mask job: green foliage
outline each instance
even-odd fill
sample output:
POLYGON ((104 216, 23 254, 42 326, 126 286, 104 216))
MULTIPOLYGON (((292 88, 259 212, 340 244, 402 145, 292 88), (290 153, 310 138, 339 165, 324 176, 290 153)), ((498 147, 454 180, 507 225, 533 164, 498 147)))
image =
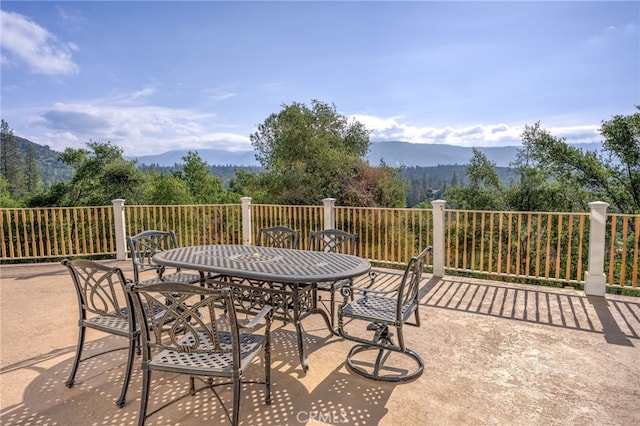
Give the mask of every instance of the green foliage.
MULTIPOLYGON (((628 116, 617 115, 604 122, 600 130, 605 138, 604 147, 608 155, 605 164, 605 169, 609 176, 607 188, 613 202, 622 213, 640 213, 640 112, 636 113, 628 116)), ((636 109, 640 111, 640 105, 636 109)))
POLYGON ((14 136, 20 151, 27 159, 32 151, 33 152, 40 174, 43 187, 47 188, 55 184, 69 180, 73 174, 73 169, 59 160, 60 153, 51 149, 45 145, 40 145, 18 136, 14 136))
POLYGON ((32 198, 30 205, 66 206, 97 205, 106 205, 111 204, 111 200, 118 198, 126 199, 129 204, 138 204, 142 202, 146 180, 144 175, 137 169, 134 162, 123 159, 121 149, 108 143, 101 143, 92 141, 87 144, 89 149, 79 149, 67 148, 60 157, 62 162, 76 170, 70 181, 53 185, 45 193, 32 198))
POLYGON ((16 199, 23 197, 27 190, 25 185, 24 158, 18 148, 13 132, 6 121, 1 120, 0 129, 0 174, 6 179, 7 187, 10 196, 16 199))
POLYGON ((604 138, 604 155, 579 149, 567 144, 564 138, 554 137, 537 122, 532 126, 525 126, 522 136, 522 146, 512 166, 519 178, 507 188, 502 187, 494 166, 474 150, 474 156, 467 167, 468 184, 448 187, 444 197, 456 209, 482 209, 528 211, 586 211, 591 201, 605 201, 612 205, 614 211, 624 213, 640 213, 640 112, 627 116, 616 116, 605 122, 600 130, 604 138))
MULTIPOLYGON (((610 203, 615 211, 626 213, 640 213, 640 112, 627 116, 616 116, 605 122, 600 130, 605 139, 603 145, 605 155, 600 155, 593 152, 585 152, 566 143, 564 138, 553 137, 537 123, 533 126, 526 126, 523 135, 523 147, 515 165, 521 173, 520 190, 529 197, 512 194, 512 198, 532 200, 528 210, 577 211, 586 210, 589 202, 597 200, 610 203)), ((519 203, 514 203, 512 207, 526 207, 519 203)))
POLYGON ((189 151, 187 155, 182 158, 185 163, 169 174, 162 174, 152 168, 146 173, 149 181, 148 188, 145 194, 146 204, 172 205, 189 204, 205 204, 236 203, 240 201, 240 196, 232 191, 225 190, 220 178, 212 175, 209 165, 195 152, 189 151))
POLYGON ((265 170, 258 174, 239 173, 234 186, 261 203, 286 204, 319 204, 323 198, 334 197, 340 205, 404 207, 405 203, 402 183, 394 178, 397 171, 383 166, 377 170, 369 166, 364 160, 369 147, 369 131, 360 123, 337 113, 335 107, 313 99, 310 107, 300 103, 284 105, 282 111, 270 115, 249 138, 256 151, 256 158, 265 170))
POLYGON ((0 175, 0 208, 15 208, 24 207, 21 202, 12 198, 9 192, 9 185, 7 179, 2 175, 0 175))
POLYGON ((25 165, 25 181, 26 190, 28 194, 36 194, 42 190, 42 182, 40 170, 36 157, 35 149, 32 144, 29 147, 25 165))
POLYGON ((186 181, 177 175, 174 174, 164 175, 153 172, 149 172, 149 184, 145 193, 145 197, 146 204, 155 205, 185 205, 194 204, 193 198, 190 192, 186 181))
POLYGON ((503 205, 502 194, 504 190, 503 184, 495 169, 495 163, 488 160, 485 154, 474 148, 472 158, 466 170, 466 174, 470 184, 463 186, 449 186, 444 197, 449 203, 459 209, 496 210, 503 210, 503 205))
POLYGON ((197 204, 212 204, 239 201, 239 197, 235 197, 230 194, 224 189, 220 178, 211 175, 209 167, 207 163, 201 159, 197 152, 190 151, 183 159, 184 163, 181 173, 178 174, 185 182, 193 200, 197 204))

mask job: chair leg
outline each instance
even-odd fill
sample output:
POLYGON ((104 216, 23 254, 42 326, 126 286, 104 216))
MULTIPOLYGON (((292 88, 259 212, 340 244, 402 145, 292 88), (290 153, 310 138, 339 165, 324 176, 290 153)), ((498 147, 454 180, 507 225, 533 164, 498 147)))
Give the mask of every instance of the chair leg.
POLYGON ((150 372, 147 368, 143 368, 142 388, 141 397, 140 409, 138 421, 138 426, 143 426, 146 420, 150 381, 150 372))
POLYGON ((239 377, 234 379, 233 388, 233 395, 232 422, 232 426, 237 426, 239 422, 239 415, 241 396, 241 382, 239 377))
POLYGON ((334 330, 335 324, 335 288, 333 284, 332 283, 330 290, 330 299, 331 307, 330 305, 331 325, 331 330, 334 330))
POLYGON ((271 368, 271 361, 270 338, 270 333, 267 333, 266 340, 264 350, 265 374, 266 395, 265 400, 265 404, 270 405, 271 403, 271 376, 270 372, 271 368))
POLYGON ((73 387, 75 382, 74 381, 79 365, 81 356, 82 354, 85 337, 85 333, 86 329, 82 324, 79 328, 79 333, 76 354, 72 368, 68 379, 65 384, 69 388, 73 387))
POLYGON ((126 396, 131 377, 134 358, 137 344, 138 337, 134 337, 130 339, 129 345, 128 356, 126 371, 124 377, 124 381, 120 397, 119 398, 116 403, 118 407, 122 408, 126 402, 126 396))

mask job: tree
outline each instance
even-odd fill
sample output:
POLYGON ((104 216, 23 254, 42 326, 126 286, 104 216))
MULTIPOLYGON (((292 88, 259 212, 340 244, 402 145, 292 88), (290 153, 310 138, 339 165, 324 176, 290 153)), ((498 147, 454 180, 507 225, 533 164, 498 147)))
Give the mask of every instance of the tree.
POLYGON ((507 209, 522 211, 584 211, 591 200, 588 191, 578 183, 577 176, 567 169, 563 170, 553 165, 553 158, 566 158, 579 155, 579 149, 567 145, 564 140, 553 136, 536 122, 533 126, 526 126, 522 134, 522 147, 518 151, 516 160, 512 164, 519 176, 519 181, 510 187, 505 196, 505 205, 507 209))
POLYGON ((137 204, 143 201, 146 180, 144 175, 136 168, 135 162, 122 159, 122 149, 109 143, 101 143, 92 141, 87 143, 88 149, 79 149, 67 148, 60 157, 61 161, 75 169, 75 173, 69 182, 53 185, 46 193, 34 198, 30 204, 37 205, 43 201, 47 205, 68 206, 91 205, 104 205, 111 204, 111 200, 118 198, 126 199, 130 204, 137 204))
POLYGON ((149 184, 145 192, 145 203, 155 205, 187 205, 193 203, 193 199, 188 186, 184 179, 175 174, 166 174, 164 175, 153 172, 149 172, 149 184))
POLYGON ((403 184, 394 177, 389 181, 389 174, 394 172, 389 167, 375 173, 364 159, 369 147, 369 132, 363 124, 337 113, 335 107, 313 99, 310 107, 300 103, 284 105, 282 111, 270 115, 249 138, 256 151, 256 158, 266 171, 259 174, 238 173, 234 184, 259 202, 279 204, 319 204, 323 198, 335 197, 339 204, 402 207, 406 204, 403 191, 399 201, 397 195, 403 184))
POLYGON ((8 183, 6 179, 3 175, 0 175, 0 208, 16 208, 23 207, 20 202, 11 197, 8 187, 9 187, 8 183))
MULTIPOLYGON (((553 137, 537 123, 533 126, 526 126, 523 135, 523 146, 515 165, 521 172, 520 190, 522 194, 528 194, 532 209, 541 210, 566 211, 586 210, 589 202, 598 200, 610 203, 615 211, 623 213, 640 213, 640 112, 626 116, 618 115, 604 122, 600 130, 605 139, 603 143, 604 154, 593 152, 584 152, 580 149, 567 144, 564 138, 553 137)), ((523 207, 517 203, 511 203, 512 208, 523 207)), ((523 200, 522 196, 515 196, 511 198, 523 200)))
POLYGON ((460 209, 495 210, 500 210, 504 207, 502 197, 504 189, 503 185, 495 169, 495 162, 489 161, 485 154, 474 148, 472 157, 466 169, 466 174, 469 179, 469 184, 464 186, 449 186, 445 194, 445 199, 454 207, 460 209))
POLYGON ((211 174, 208 164, 200 158, 197 152, 189 151, 187 155, 182 158, 184 162, 182 172, 177 175, 185 182, 194 203, 203 204, 223 203, 229 201, 238 201, 235 197, 231 197, 223 187, 221 179, 211 174))
POLYGON ((33 145, 29 145, 25 168, 24 173, 25 181, 25 185, 27 193, 33 195, 39 193, 42 189, 42 180, 39 166, 36 157, 35 150, 33 145))
POLYGON ((18 147, 13 131, 5 120, 0 120, 0 174, 6 178, 8 191, 10 196, 16 199, 21 197, 25 194, 24 160, 23 156, 18 147))
POLYGON ((500 209, 523 211, 586 211, 589 203, 596 200, 610 203, 614 211, 632 214, 640 212, 640 111, 630 115, 617 115, 602 124, 600 131, 604 138, 603 153, 582 150, 566 143, 566 139, 553 136, 537 122, 531 126, 526 126, 522 134, 522 145, 512 166, 518 174, 519 180, 505 190, 501 186, 494 167, 474 152, 474 157, 467 168, 467 174, 470 180, 469 185, 447 189, 445 197, 456 208, 477 209, 500 209))
POLYGON ((604 122, 600 130, 605 139, 604 146, 607 153, 605 168, 611 178, 608 180, 609 192, 615 204, 621 212, 640 214, 640 106, 635 107, 639 112, 628 116, 617 115, 604 122))

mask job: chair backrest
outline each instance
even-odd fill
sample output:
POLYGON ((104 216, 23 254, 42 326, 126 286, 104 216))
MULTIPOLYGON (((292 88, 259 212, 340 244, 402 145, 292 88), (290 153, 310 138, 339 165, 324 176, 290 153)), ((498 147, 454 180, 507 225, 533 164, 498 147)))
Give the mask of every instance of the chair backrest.
POLYGON ((300 231, 283 226, 274 226, 276 227, 264 228, 259 229, 256 242, 256 245, 260 246, 269 247, 299 249, 299 243, 300 231))
POLYGON ((431 245, 423 250, 420 254, 410 259, 405 270, 400 284, 398 288, 397 320, 405 320, 414 311, 418 304, 418 297, 419 287, 423 271, 426 261, 427 254, 432 250, 431 245))
POLYGON ((230 288, 213 289, 176 282, 167 282, 145 285, 128 284, 126 289, 131 295, 136 315, 142 319, 141 331, 143 352, 143 361, 148 361, 157 350, 168 350, 188 354, 229 354, 233 359, 233 370, 238 369, 240 365, 240 343, 236 313, 230 288), (231 339, 221 339, 218 331, 224 331, 230 334, 231 339), (146 312, 164 311, 162 315, 152 316, 146 312), (218 321, 226 316, 227 322, 218 321), (219 326, 224 323, 223 330, 219 326))
POLYGON ((160 275, 164 270, 164 266, 152 263, 152 257, 157 253, 162 251, 179 247, 176 234, 173 230, 168 231, 148 230, 133 236, 127 236, 126 238, 133 265, 134 282, 139 282, 141 273, 146 271, 153 270, 160 275))
POLYGON ((76 260, 63 259, 62 263, 68 270, 72 278, 78 298, 81 321, 93 315, 106 316, 111 316, 115 318, 128 320, 133 325, 133 313, 130 307, 130 300, 125 290, 126 280, 121 269, 116 267, 110 267, 93 261, 80 259, 76 260))
POLYGON ((354 254, 358 237, 357 234, 348 233, 344 231, 336 229, 328 229, 330 230, 314 231, 309 232, 308 250, 331 252, 347 254, 354 254))

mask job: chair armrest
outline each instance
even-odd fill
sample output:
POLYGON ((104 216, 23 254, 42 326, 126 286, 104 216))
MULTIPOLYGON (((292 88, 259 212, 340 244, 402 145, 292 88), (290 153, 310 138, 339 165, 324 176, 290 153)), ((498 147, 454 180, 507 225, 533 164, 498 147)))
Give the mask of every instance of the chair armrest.
POLYGON ((368 275, 369 275, 369 284, 365 287, 370 288, 373 286, 373 285, 379 273, 376 271, 371 270, 368 275))
POLYGON ((239 328, 243 329, 250 328, 248 329, 253 328, 264 318, 268 315, 269 316, 269 320, 270 322, 272 307, 270 306, 264 306, 254 317, 252 320, 247 323, 243 325, 238 325, 239 328))
POLYGON ((366 295, 370 294, 377 295, 388 295, 393 293, 397 293, 398 289, 386 290, 373 290, 368 287, 344 286, 340 288, 341 295, 343 296, 345 304, 347 303, 347 299, 352 298, 356 294, 361 294, 366 295))

